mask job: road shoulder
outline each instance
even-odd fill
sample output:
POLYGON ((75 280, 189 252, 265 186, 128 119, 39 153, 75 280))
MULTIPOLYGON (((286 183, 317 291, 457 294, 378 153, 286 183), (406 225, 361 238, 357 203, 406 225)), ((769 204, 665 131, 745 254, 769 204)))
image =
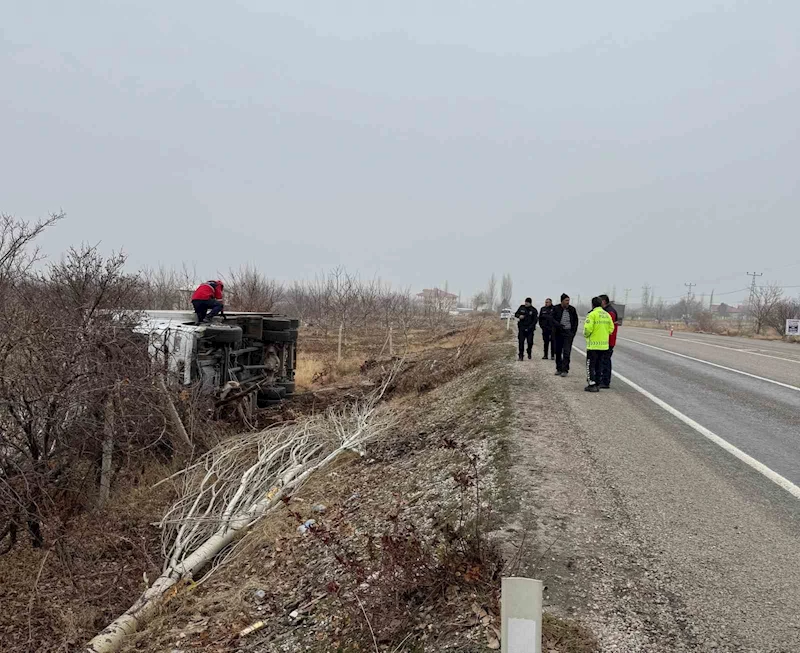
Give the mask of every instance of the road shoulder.
MULTIPOLYGON (((539 361, 515 363, 512 374, 514 424, 512 476, 520 497, 518 521, 511 530, 530 533, 522 553, 510 552, 520 560, 519 573, 545 579, 547 610, 577 618, 592 627, 604 651, 785 651, 800 637, 795 547, 799 531, 797 506, 773 487, 682 426, 636 392, 615 380, 615 389, 596 395, 582 392, 583 380, 578 372, 565 379, 553 377, 552 363, 539 361)), ((582 370, 583 357, 575 353, 575 370, 582 370)))

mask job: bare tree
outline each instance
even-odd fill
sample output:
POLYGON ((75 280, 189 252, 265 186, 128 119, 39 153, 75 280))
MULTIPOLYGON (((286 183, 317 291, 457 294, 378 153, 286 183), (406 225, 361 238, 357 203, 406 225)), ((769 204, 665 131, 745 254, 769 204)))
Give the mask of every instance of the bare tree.
POLYGON ((776 329, 779 334, 786 335, 786 321, 789 319, 796 319, 800 318, 800 300, 787 298, 777 303, 774 308, 767 321, 768 325, 776 329))
POLYGON ((254 265, 244 264, 238 271, 230 270, 229 275, 230 279, 227 285, 228 295, 228 303, 232 309, 243 311, 267 312, 273 310, 278 303, 282 301, 285 295, 284 285, 274 280, 266 278, 254 265))
POLYGON ((146 349, 132 329, 137 317, 117 310, 128 307, 138 289, 138 278, 124 272, 125 256, 119 253, 104 259, 93 246, 70 249, 60 262, 49 266, 47 271, 18 280, 7 292, 3 323, 0 327, 0 503, 0 534, 13 543, 17 529, 25 523, 34 547, 44 545, 49 517, 55 524, 63 523, 63 510, 75 510, 87 479, 96 474, 103 483, 103 495, 110 486, 111 460, 114 447, 109 438, 137 438, 137 449, 159 440, 163 420, 154 409, 152 368, 146 349), (113 409, 113 434, 109 429, 113 409))
POLYGON ((503 275, 501 282, 500 299, 500 309, 503 309, 511 307, 511 302, 513 295, 513 282, 510 274, 508 273, 503 275))
POLYGON ((33 241, 47 228, 64 218, 64 212, 51 214, 49 218, 33 222, 22 220, 6 214, 0 214, 0 296, 3 289, 7 284, 17 281, 26 275, 36 261, 41 259, 38 247, 32 246, 33 241))
POLYGON ((493 272, 487 284, 485 295, 486 310, 491 311, 495 309, 497 301, 497 283, 495 274, 493 272))
POLYGON ((782 299, 782 289, 774 282, 768 285, 757 287, 752 296, 750 307, 750 314, 753 320, 756 334, 760 334, 763 327, 768 324, 776 307, 782 299))
POLYGON ((653 317, 659 324, 666 318, 668 310, 663 298, 659 297, 658 300, 652 303, 652 313, 653 317))
POLYGON ((474 311, 482 310, 486 307, 488 303, 485 292, 480 292, 473 295, 471 303, 472 307, 474 311))

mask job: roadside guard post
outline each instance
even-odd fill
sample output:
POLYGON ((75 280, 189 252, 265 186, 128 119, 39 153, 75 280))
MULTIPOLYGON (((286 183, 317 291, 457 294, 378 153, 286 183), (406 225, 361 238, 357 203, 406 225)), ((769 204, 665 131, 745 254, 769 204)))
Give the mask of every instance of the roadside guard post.
POLYGON ((501 631, 502 653, 541 653, 542 625, 542 597, 543 585, 542 581, 526 578, 511 577, 502 579, 501 594, 501 631))

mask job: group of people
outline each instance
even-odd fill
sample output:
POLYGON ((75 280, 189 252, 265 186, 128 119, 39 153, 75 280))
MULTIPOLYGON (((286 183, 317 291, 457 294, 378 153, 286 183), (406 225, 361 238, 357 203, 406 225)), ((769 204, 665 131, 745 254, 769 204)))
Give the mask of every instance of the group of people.
MULTIPOLYGON (((579 322, 577 311, 570 303, 570 296, 562 293, 559 304, 554 305, 551 299, 547 298, 544 305, 537 311, 529 297, 515 312, 518 323, 519 361, 523 360, 527 348, 527 358, 531 359, 535 331, 537 324, 541 327, 543 343, 543 360, 554 359, 556 366, 555 376, 566 377, 569 373, 573 341, 578 332, 579 322)), ((612 376, 612 358, 619 323, 617 311, 606 294, 592 298, 592 309, 586 317, 584 326, 587 354, 587 392, 598 392, 602 388, 609 388, 612 376)))

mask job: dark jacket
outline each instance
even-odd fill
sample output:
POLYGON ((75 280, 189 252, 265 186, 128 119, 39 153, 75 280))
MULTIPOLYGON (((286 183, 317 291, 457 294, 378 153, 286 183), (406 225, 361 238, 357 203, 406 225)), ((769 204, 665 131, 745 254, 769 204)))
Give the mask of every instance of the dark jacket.
MULTIPOLYGON (((554 306, 554 309, 551 316, 551 323, 556 333, 563 333, 563 328, 561 324, 561 320, 564 309, 560 304, 554 306)), ((578 329, 579 321, 576 309, 571 305, 569 305, 566 310, 568 310, 570 317, 572 335, 576 334, 578 329)))
POLYGON ((517 309, 515 316, 521 318, 518 323, 519 329, 527 331, 531 330, 535 330, 538 314, 536 309, 532 306, 529 307, 524 304, 517 309))
POLYGON ((618 322, 618 316, 616 308, 610 303, 603 309, 610 314, 614 323, 614 329, 609 339, 609 347, 613 349, 615 347, 618 329, 617 320, 618 322))
POLYGON ((539 324, 543 331, 551 331, 553 327, 550 321, 551 316, 553 311, 555 307, 551 305, 552 306, 542 306, 539 312, 539 324))

